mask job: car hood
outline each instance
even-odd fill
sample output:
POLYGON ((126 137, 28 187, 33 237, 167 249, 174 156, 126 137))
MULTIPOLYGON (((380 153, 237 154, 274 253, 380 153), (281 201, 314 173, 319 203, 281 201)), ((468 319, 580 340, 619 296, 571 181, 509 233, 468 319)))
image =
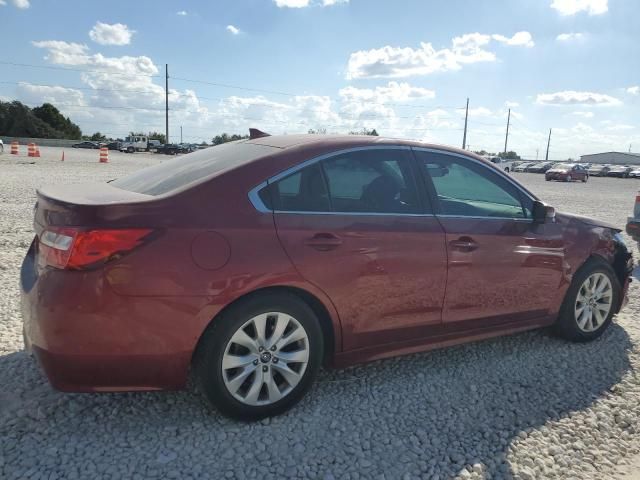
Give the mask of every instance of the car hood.
POLYGON ((621 233, 622 229, 612 224, 598 219, 594 219, 590 217, 580 215, 571 213, 557 212, 555 217, 568 221, 572 220, 580 222, 586 225, 610 229, 621 233))

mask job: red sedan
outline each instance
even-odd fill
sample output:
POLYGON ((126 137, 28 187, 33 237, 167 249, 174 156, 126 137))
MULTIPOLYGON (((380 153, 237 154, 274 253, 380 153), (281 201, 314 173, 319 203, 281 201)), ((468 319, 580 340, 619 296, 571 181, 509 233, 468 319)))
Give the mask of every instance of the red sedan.
POLYGON ((587 183, 589 175, 588 171, 582 165, 574 164, 559 164, 546 171, 545 178, 547 181, 554 180, 558 180, 566 182, 570 182, 575 180, 579 180, 587 183))
POLYGON ((40 189, 35 210, 35 237, 21 268, 25 344, 35 355, 53 386, 64 391, 100 392, 183 388, 192 369, 209 399, 225 414, 246 419, 278 414, 298 402, 311 385, 321 365, 341 366, 552 325, 558 334, 572 341, 589 341, 601 335, 623 304, 633 261, 615 227, 586 218, 556 213, 510 176, 471 152, 416 142, 356 136, 265 136, 254 131, 250 139, 206 149, 154 166, 109 183, 80 186, 56 186, 40 189))

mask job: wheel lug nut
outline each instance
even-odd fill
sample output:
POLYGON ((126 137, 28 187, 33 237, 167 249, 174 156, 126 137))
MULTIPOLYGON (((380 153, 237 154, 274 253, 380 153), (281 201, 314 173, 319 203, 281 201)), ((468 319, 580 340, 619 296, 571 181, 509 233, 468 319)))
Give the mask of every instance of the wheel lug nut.
POLYGON ((273 360, 272 358, 273 363, 278 363, 279 359, 277 357, 273 357, 273 360))
POLYGON ((276 351, 276 346, 274 346, 276 345, 272 346, 270 350, 272 351, 276 351))
POLYGON ((258 365, 258 360, 257 359, 253 361, 254 366, 255 365, 258 365))
POLYGON ((263 372, 267 372, 268 370, 268 366, 264 365, 266 366, 263 366, 263 372))
POLYGON ((259 352, 263 352, 264 350, 264 348, 263 347, 259 347, 259 352))

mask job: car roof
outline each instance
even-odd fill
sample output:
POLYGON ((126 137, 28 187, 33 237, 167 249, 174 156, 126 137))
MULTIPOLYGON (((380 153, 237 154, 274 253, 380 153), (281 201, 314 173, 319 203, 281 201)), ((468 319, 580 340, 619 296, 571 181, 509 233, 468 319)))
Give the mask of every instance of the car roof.
POLYGON ((242 141, 242 143, 246 143, 273 147, 283 149, 306 146, 347 149, 352 147, 381 146, 403 146, 435 149, 468 156, 490 163, 484 158, 470 151, 457 148, 441 144, 429 143, 412 140, 375 136, 357 135, 328 135, 306 134, 294 134, 290 135, 280 135, 266 136, 242 141))

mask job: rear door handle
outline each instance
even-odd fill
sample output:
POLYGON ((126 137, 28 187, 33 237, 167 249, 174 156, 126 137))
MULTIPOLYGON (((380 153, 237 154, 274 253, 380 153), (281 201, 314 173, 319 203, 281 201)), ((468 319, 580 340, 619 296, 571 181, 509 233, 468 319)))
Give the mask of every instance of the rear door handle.
POLYGON ((478 245, 472 238, 467 236, 463 236, 456 240, 450 241, 449 244, 451 248, 463 252, 471 252, 477 249, 478 245))
POLYGON ((305 245, 320 251, 326 251, 331 250, 336 248, 342 244, 341 238, 331 233, 316 233, 313 237, 306 239, 304 242, 305 245))

